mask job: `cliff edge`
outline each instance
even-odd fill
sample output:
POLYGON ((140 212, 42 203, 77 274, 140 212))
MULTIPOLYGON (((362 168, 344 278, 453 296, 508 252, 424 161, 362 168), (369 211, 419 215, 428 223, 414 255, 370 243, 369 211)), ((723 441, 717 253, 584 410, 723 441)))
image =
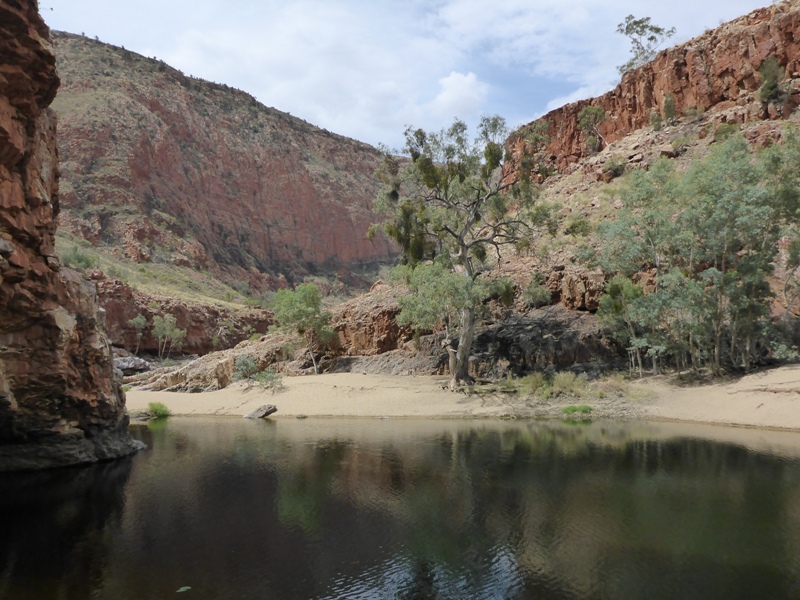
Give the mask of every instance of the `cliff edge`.
POLYGON ((61 268, 54 251, 56 220, 59 211, 58 188, 59 177, 55 114, 48 108, 60 86, 48 28, 39 16, 37 0, 0 0, 0 471, 46 468, 109 459, 132 453, 137 447, 129 435, 124 393, 114 373, 108 340, 101 328, 102 318, 94 287, 70 269, 61 268))

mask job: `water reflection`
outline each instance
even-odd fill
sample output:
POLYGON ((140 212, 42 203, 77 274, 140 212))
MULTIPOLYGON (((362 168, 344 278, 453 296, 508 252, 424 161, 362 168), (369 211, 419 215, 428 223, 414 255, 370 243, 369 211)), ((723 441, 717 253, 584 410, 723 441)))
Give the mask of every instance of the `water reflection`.
POLYGON ((16 473, 0 474, 0 598, 89 598, 91 590, 99 586, 105 578, 113 537, 121 527, 124 502, 124 489, 131 470, 131 459, 122 459, 98 465, 34 473, 16 473))
POLYGON ((1 479, 0 598, 165 598, 187 585, 197 598, 789 598, 800 595, 800 435, 666 425, 593 424, 579 427, 558 424, 431 421, 328 420, 252 422, 235 419, 175 419, 137 433, 152 450, 102 469, 1 479))

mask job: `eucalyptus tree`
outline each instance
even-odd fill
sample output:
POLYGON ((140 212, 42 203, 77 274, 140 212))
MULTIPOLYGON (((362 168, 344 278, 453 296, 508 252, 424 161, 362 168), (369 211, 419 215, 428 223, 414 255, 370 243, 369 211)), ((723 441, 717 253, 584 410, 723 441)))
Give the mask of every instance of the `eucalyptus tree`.
POLYGON ((779 148, 759 159, 752 154, 743 136, 735 135, 713 149, 707 157, 692 164, 685 172, 677 172, 672 163, 658 162, 647 172, 632 174, 622 192, 623 206, 617 222, 603 226, 599 264, 606 270, 628 276, 647 270, 654 274, 654 291, 631 298, 624 306, 614 302, 614 287, 609 287, 610 298, 601 303, 601 311, 610 322, 624 315, 629 336, 653 361, 654 371, 659 355, 670 354, 679 366, 708 364, 716 375, 729 365, 749 369, 755 348, 765 347, 772 292, 769 285, 782 229, 795 219, 797 195, 792 188, 797 160, 788 158, 791 147, 779 148))
MULTIPOLYGON (((417 293, 430 298, 429 309, 419 313, 444 315, 455 310, 458 316, 453 330, 458 332, 458 342, 448 347, 451 357, 451 387, 470 382, 469 361, 476 325, 476 310, 484 296, 485 284, 480 281, 492 255, 499 259, 501 248, 528 240, 549 222, 550 214, 548 208, 535 205, 536 195, 528 170, 512 168, 505 142, 509 134, 503 117, 482 117, 475 138, 470 140, 467 125, 458 119, 449 127, 436 133, 408 127, 405 132, 404 158, 386 150, 378 174, 384 186, 375 202, 376 210, 386 218, 382 225, 387 234, 400 245, 404 262, 412 268, 423 262, 432 260, 449 274, 447 280, 434 269, 422 271, 416 281, 417 293), (437 286, 446 285, 448 293, 428 293, 437 286)), ((401 319, 417 320, 410 305, 401 315, 401 319)))
POLYGON ((623 22, 617 26, 617 32, 628 38, 631 43, 631 57, 627 62, 618 67, 618 71, 623 74, 652 60, 655 56, 659 47, 676 33, 675 27, 668 29, 652 24, 650 17, 637 18, 633 15, 628 15, 623 22))

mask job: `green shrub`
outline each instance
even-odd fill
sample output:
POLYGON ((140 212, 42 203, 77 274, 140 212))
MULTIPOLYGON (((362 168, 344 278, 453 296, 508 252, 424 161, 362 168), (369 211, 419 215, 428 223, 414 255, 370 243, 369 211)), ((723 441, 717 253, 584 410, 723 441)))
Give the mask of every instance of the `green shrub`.
POLYGON ((524 299, 529 306, 536 308, 548 305, 552 302, 552 294, 548 288, 537 280, 533 280, 526 289, 523 295, 524 299))
POLYGON ((592 407, 587 405, 570 405, 562 408, 562 412, 567 415, 576 414, 588 414, 592 412, 592 407))
POLYGON ((689 137, 684 136, 673 139, 671 143, 673 151, 677 155, 681 155, 685 153, 691 140, 689 137))
POLYGON ((259 387, 265 390, 277 391, 283 388, 282 378, 281 374, 271 369, 267 369, 254 374, 247 379, 259 387))
POLYGON ((663 126, 663 120, 661 116, 658 112, 652 112, 650 115, 650 123, 654 131, 661 131, 663 126))
POLYGON ((663 111, 664 119, 667 123, 673 123, 675 119, 676 115, 676 108, 674 95, 672 93, 668 93, 664 99, 663 107, 663 111))
POLYGON ((704 116, 704 109, 695 107, 687 107, 684 112, 685 116, 692 122, 699 120, 704 116))
POLYGON ((64 264, 69 267, 81 270, 92 268, 94 265, 94 261, 91 256, 84 252, 76 245, 62 255, 61 259, 64 264))
POLYGON ((283 387, 282 376, 274 370, 270 369, 259 370, 254 359, 250 357, 237 357, 235 363, 233 381, 245 381, 248 387, 255 385, 263 389, 268 390, 277 391, 283 387))
POLYGON ((602 166, 602 171, 613 179, 622 176, 625 171, 626 165, 625 161, 618 157, 612 157, 602 166))
POLYGON ((721 141, 726 139, 739 131, 739 126, 734 123, 720 123, 717 127, 714 134, 714 141, 721 141))
POLYGON ((591 233, 592 229, 590 222, 584 217, 576 217, 567 222, 566 229, 566 233, 570 235, 581 236, 587 236, 591 233))
POLYGON ((571 372, 559 372, 554 375, 552 383, 553 394, 558 395, 564 395, 579 396, 583 393, 587 386, 587 381, 584 375, 579 376, 571 372))
POLYGON ((157 419, 161 419, 169 417, 171 413, 170 409, 164 404, 160 402, 150 402, 148 405, 149 412, 151 413, 153 417, 157 419))
POLYGON ((241 381, 249 379, 253 375, 259 372, 258 368, 253 358, 240 356, 235 359, 233 381, 241 381))
POLYGON ((519 380, 519 386, 521 390, 529 394, 534 395, 547 384, 547 382, 543 374, 539 372, 535 372, 525 376, 519 380))
POLYGON ((762 79, 762 83, 758 91, 759 99, 764 103, 781 104, 786 101, 788 94, 786 86, 781 83, 785 76, 785 71, 779 64, 777 60, 774 56, 770 56, 764 62, 759 70, 762 79))

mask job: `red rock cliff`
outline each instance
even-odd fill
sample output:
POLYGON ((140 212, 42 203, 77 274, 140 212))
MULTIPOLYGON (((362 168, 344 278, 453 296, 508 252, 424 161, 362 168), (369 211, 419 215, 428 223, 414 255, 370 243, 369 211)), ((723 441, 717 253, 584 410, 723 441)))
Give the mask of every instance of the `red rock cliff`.
MULTIPOLYGON (((551 142, 546 149, 561 170, 586 155, 585 134, 578 129, 578 115, 583 108, 590 105, 603 107, 608 118, 600 125, 600 132, 608 143, 616 141, 649 124, 651 111, 662 112, 665 98, 672 93, 678 115, 690 109, 702 110, 740 107, 736 120, 743 122, 766 118, 769 110, 757 101, 755 94, 761 82, 759 70, 766 57, 774 56, 792 79, 800 77, 800 0, 791 0, 760 9, 721 26, 685 43, 660 52, 652 62, 626 73, 615 89, 597 98, 572 103, 550 112, 540 119, 548 123, 551 142)), ((518 157, 523 149, 521 141, 512 139, 513 150, 518 157)), ((792 106, 800 103, 794 94, 789 102, 792 106)))
POLYGON ((62 168, 63 227, 95 244, 114 247, 136 262, 168 262, 210 271, 225 281, 247 281, 253 290, 262 291, 281 273, 289 278, 315 272, 334 271, 337 267, 380 261, 395 254, 385 239, 369 241, 365 234, 374 217, 370 206, 378 185, 373 174, 380 158, 377 150, 365 144, 327 132, 280 111, 266 107, 247 94, 224 86, 188 77, 159 61, 79 36, 56 33, 62 88, 54 106, 59 115, 62 168), (273 276, 259 279, 258 272, 273 276))
POLYGON ((36 0, 0 0, 0 471, 50 467, 112 458, 133 452, 135 446, 128 434, 124 395, 114 376, 108 340, 99 327, 100 315, 93 287, 70 269, 61 269, 54 253, 55 220, 58 213, 58 165, 55 114, 48 108, 59 86, 48 29, 40 17, 36 0))

